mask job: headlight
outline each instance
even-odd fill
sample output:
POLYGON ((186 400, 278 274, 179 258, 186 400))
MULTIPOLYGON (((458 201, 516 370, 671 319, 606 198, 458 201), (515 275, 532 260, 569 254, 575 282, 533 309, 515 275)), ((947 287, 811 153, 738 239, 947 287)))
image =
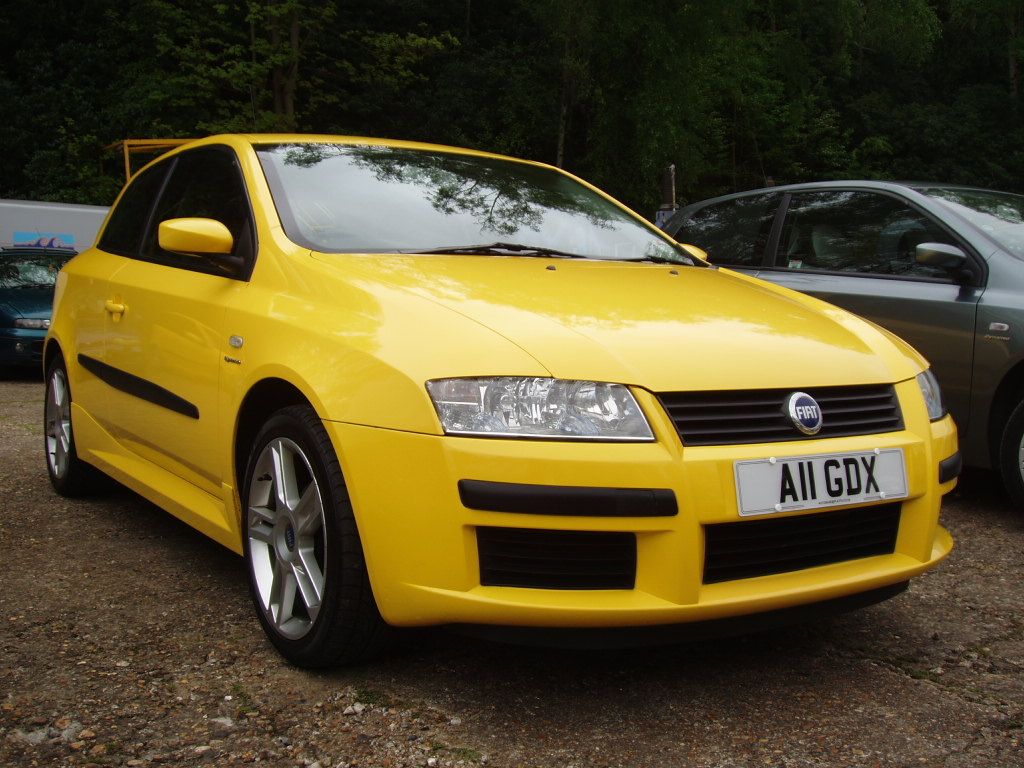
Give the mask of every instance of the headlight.
POLYGON ((651 429, 634 397, 625 386, 618 384, 545 378, 495 377, 432 380, 427 382, 427 388, 446 434, 512 437, 645 441, 654 440, 651 429))
POLYGON ((930 420, 934 421, 943 417, 946 413, 937 379, 930 369, 921 373, 916 377, 926 404, 930 420))
POLYGON ((48 329, 51 323, 50 319, 46 318, 16 318, 14 321, 14 326, 18 328, 42 330, 48 329))

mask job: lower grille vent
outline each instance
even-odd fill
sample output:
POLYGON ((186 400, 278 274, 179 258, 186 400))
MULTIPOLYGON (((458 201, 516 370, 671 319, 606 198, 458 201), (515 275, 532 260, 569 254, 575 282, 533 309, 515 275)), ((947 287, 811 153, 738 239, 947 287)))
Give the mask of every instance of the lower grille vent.
POLYGON ((775 519, 738 522, 705 526, 705 550, 704 579, 706 584, 787 572, 823 565, 894 552, 902 505, 898 502, 877 506, 775 519))
POLYGON ((632 589, 635 583, 636 565, 636 536, 631 533, 563 531, 489 527, 477 527, 481 584, 487 586, 504 586, 572 590, 617 589, 632 589))

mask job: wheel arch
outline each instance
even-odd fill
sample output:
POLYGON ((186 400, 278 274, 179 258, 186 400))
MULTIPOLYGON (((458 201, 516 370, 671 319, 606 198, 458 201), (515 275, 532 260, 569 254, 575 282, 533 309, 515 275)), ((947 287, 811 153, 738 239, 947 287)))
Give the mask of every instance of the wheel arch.
POLYGON ((307 405, 317 410, 309 398, 296 386, 283 378, 269 377, 257 382, 249 389, 240 406, 236 420, 233 459, 233 469, 236 487, 240 494, 251 447, 261 427, 274 412, 292 405, 307 405))
POLYGON ((987 444, 991 466, 998 467, 1000 460, 1000 445, 1006 423, 1017 404, 1024 399, 1024 359, 1016 363, 1003 377, 996 389, 992 398, 987 427, 987 444))
POLYGON ((53 338, 48 338, 45 343, 42 357, 43 371, 45 372, 49 367, 53 359, 58 355, 62 355, 62 349, 59 342, 53 338))

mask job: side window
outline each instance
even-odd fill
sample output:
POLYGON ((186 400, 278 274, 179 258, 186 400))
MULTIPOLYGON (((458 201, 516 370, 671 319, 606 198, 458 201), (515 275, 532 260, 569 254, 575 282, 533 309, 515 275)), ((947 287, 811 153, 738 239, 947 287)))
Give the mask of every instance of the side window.
POLYGON ((776 266, 785 269, 806 269, 884 275, 944 278, 949 276, 944 269, 917 264, 915 246, 926 241, 957 245, 954 239, 932 220, 889 195, 860 191, 826 191, 793 194, 781 234, 776 266))
POLYGON ((143 258, 186 269, 218 272, 205 262, 165 251, 158 246, 158 224, 169 219, 190 217, 215 219, 227 227, 234 240, 234 255, 248 263, 252 258, 253 241, 248 200, 236 160, 230 151, 216 148, 204 148, 180 154, 158 204, 142 254, 143 258))
POLYGON ((128 256, 136 255, 148 221, 150 211, 155 198, 159 193, 169 162, 162 162, 146 170, 132 181, 117 204, 98 244, 99 248, 108 252, 128 256))
POLYGON ((688 219, 674 236, 676 240, 698 246, 708 252, 710 260, 715 264, 740 266, 755 268, 761 265, 780 195, 771 193, 734 199, 708 206, 699 210, 688 219))

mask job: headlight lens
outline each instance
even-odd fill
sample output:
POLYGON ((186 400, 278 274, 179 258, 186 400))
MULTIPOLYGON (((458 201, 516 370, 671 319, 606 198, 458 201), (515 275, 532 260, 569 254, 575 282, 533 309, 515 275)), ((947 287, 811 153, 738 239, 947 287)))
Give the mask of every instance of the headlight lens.
POLYGON ((653 433, 637 402, 628 388, 620 384, 547 378, 491 377, 428 380, 427 387, 446 433, 452 434, 515 437, 642 441, 654 440, 653 433))
POLYGON ((930 420, 934 421, 943 417, 946 412, 942 399, 940 388, 937 380, 930 369, 921 373, 916 377, 926 404, 930 420))
POLYGON ((49 328, 51 322, 49 318, 16 318, 14 321, 14 326, 18 328, 42 330, 45 330, 49 328))

